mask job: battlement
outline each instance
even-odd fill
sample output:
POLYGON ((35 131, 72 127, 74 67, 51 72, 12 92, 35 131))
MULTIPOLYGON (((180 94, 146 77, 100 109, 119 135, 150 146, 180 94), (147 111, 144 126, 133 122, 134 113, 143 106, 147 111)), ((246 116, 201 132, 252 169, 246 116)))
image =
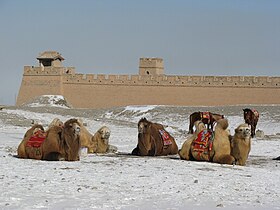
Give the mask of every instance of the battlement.
POLYGON ((25 76, 29 75, 39 75, 43 76, 52 75, 56 75, 71 74, 69 75, 75 74, 75 68, 73 67, 58 67, 50 66, 46 67, 42 66, 40 67, 28 66, 24 66, 24 74, 25 76))
POLYGON ((153 75, 116 75, 94 74, 74 74, 70 75, 64 75, 63 83, 81 84, 120 85, 135 85, 166 86, 198 86, 207 87, 205 86, 214 87, 249 87, 271 87, 275 88, 280 87, 280 77, 270 77, 242 76, 173 76, 161 75, 157 76, 153 75))

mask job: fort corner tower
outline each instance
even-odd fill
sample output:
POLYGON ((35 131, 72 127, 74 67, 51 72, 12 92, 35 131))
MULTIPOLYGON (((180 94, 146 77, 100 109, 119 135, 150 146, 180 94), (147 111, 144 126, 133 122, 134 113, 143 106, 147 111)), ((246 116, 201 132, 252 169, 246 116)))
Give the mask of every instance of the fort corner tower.
POLYGON ((46 51, 39 54, 37 58, 38 62, 38 66, 24 66, 24 69, 22 81, 18 95, 16 105, 21 105, 39 96, 44 95, 63 95, 63 75, 70 75, 75 74, 75 67, 63 67, 62 63, 64 59, 61 54, 55 51, 46 51))

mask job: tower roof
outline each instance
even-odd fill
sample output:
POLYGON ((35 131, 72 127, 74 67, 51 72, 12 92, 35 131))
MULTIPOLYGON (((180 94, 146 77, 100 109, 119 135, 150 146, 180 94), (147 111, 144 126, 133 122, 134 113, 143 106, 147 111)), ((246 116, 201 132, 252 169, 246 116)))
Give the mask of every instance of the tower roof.
POLYGON ((61 54, 56 51, 45 51, 41 53, 37 58, 39 60, 46 59, 57 60, 55 59, 65 60, 61 55, 61 54))

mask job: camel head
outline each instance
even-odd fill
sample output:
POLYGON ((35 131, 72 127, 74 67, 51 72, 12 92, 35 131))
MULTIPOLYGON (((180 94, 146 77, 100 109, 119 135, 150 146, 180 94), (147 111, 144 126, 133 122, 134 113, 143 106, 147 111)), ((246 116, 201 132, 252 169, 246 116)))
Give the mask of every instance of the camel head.
POLYGON ((138 123, 138 132, 139 134, 143 134, 147 133, 151 125, 151 123, 145 118, 141 118, 139 122, 138 123))
POLYGON ((251 126, 246 123, 239 125, 235 130, 235 135, 236 135, 240 138, 245 139, 249 138, 251 135, 251 126))
POLYGON ((106 144, 110 143, 109 142, 109 138, 111 133, 110 129, 106 126, 102 126, 98 131, 98 132, 101 136, 101 138, 104 142, 106 144))

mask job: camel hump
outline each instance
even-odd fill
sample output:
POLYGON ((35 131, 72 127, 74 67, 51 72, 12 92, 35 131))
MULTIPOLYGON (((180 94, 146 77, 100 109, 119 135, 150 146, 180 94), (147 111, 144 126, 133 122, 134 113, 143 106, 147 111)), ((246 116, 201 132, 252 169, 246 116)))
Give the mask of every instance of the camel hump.
POLYGON ((217 121, 217 123, 216 127, 219 127, 223 129, 224 130, 228 128, 229 124, 228 125, 228 120, 226 119, 221 119, 217 121))

